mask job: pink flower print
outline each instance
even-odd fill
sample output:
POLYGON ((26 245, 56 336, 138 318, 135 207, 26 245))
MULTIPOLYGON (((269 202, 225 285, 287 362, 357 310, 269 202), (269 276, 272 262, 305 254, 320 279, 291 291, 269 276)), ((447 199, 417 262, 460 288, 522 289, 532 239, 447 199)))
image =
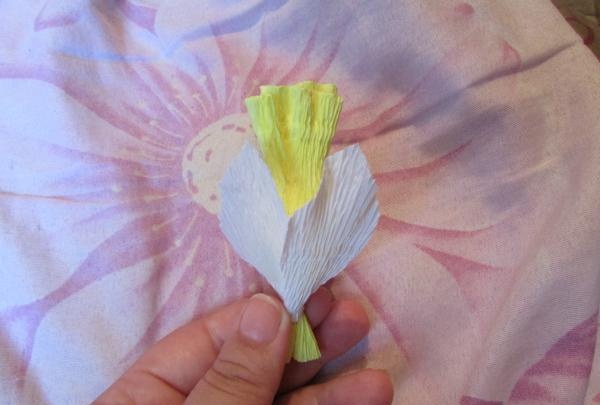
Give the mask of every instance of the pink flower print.
MULTIPOLYGON (((88 129, 82 124, 79 135, 71 137, 56 134, 19 138, 25 124, 14 123, 15 144, 26 142, 31 148, 22 150, 24 164, 31 164, 31 150, 42 151, 47 160, 61 162, 66 169, 60 173, 52 172, 29 189, 2 190, 3 195, 70 204, 79 207, 99 205, 60 236, 66 239, 84 227, 95 228, 94 235, 104 235, 62 282, 29 302, 6 308, 0 314, 6 340, 17 345, 5 363, 19 383, 24 384, 40 325, 58 306, 109 276, 133 271, 138 266, 149 266, 144 279, 130 286, 123 285, 102 293, 107 297, 118 295, 133 305, 138 294, 161 297, 139 338, 124 359, 128 362, 144 348, 186 320, 229 300, 262 289, 264 283, 247 264, 239 260, 220 232, 216 215, 219 206, 218 183, 230 161, 251 136, 248 119, 243 108, 243 99, 254 92, 260 83, 309 78, 317 80, 325 74, 334 54, 315 68, 293 58, 276 65, 280 71, 275 75, 272 67, 265 64, 267 44, 263 35, 253 61, 243 66, 237 59, 245 47, 236 41, 219 37, 212 38, 223 74, 211 70, 201 54, 193 54, 195 75, 170 65, 145 63, 108 65, 112 82, 107 83, 94 76, 105 62, 78 59, 68 61, 59 69, 39 64, 0 64, 0 78, 20 83, 35 81, 53 98, 68 97, 60 102, 91 115, 95 124, 88 129), (101 86, 89 85, 94 79, 103 82, 101 86)), ((300 52, 302 58, 311 54, 316 29, 300 52)), ((53 120, 40 105, 45 120, 53 120)))
MULTIPOLYGON (((535 197, 498 182, 503 175, 528 165, 534 143, 516 151, 513 139, 499 141, 498 134, 512 111, 496 106, 475 108, 479 88, 499 77, 509 78, 495 90, 500 100, 514 92, 514 73, 522 66, 518 52, 503 38, 476 20, 477 13, 464 6, 448 10, 458 41, 443 45, 435 58, 425 60, 410 56, 389 61, 374 60, 370 69, 387 65, 386 79, 397 87, 382 87, 376 70, 354 72, 347 65, 354 48, 361 46, 370 51, 346 26, 348 21, 332 20, 333 30, 318 19, 288 43, 275 40, 268 24, 258 24, 243 31, 212 35, 178 50, 176 62, 126 58, 58 58, 55 65, 27 62, 0 65, 0 78, 14 82, 39 82, 51 87, 68 110, 90 115, 95 125, 76 127, 78 136, 61 138, 61 133, 28 140, 49 159, 77 169, 47 176, 28 189, 2 190, 12 197, 28 195, 47 203, 66 200, 83 207, 99 203, 61 237, 79 234, 78 227, 94 227, 98 242, 88 248, 68 275, 29 302, 17 304, 0 312, 0 321, 14 349, 6 364, 20 379, 26 376, 40 325, 59 305, 77 294, 84 303, 86 291, 110 277, 125 277, 141 266, 144 280, 101 291, 104 297, 121 297, 134 303, 138 293, 157 298, 125 358, 129 360, 148 345, 189 318, 227 301, 263 287, 256 273, 236 257, 219 230, 215 214, 219 206, 217 184, 226 167, 252 133, 242 103, 264 83, 283 84, 303 80, 336 82, 346 101, 333 149, 359 141, 378 183, 382 217, 373 241, 347 273, 370 301, 411 363, 446 357, 459 337, 448 335, 441 339, 436 331, 463 327, 452 320, 464 321, 466 330, 485 330, 491 311, 509 287, 522 242, 535 232, 537 224, 516 222, 517 214, 535 204, 535 197), (498 188, 514 198, 507 200, 491 195, 498 188), (499 251, 484 248, 492 243, 503 247, 499 251), (477 60, 482 53, 489 56, 482 64, 477 60), (427 310, 425 314, 411 308, 427 310)), ((117 56, 123 53, 113 25, 107 24, 108 36, 117 56)), ((151 35, 157 27, 150 17, 135 22, 151 35)), ((420 47, 432 42, 424 33, 420 47)))
POLYGON ((508 404, 526 404, 583 403, 584 397, 592 367, 598 324, 598 313, 585 320, 564 335, 549 349, 544 357, 529 368, 516 384, 511 394, 508 404))

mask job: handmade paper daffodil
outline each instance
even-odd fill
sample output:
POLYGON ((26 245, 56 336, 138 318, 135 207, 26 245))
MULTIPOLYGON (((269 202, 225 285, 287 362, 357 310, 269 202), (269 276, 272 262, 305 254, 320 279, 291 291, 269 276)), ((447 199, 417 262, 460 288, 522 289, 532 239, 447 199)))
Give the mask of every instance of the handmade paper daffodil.
POLYGON ((277 291, 294 321, 293 358, 302 363, 321 357, 317 342, 303 310, 306 300, 320 286, 341 272, 367 243, 377 223, 379 210, 375 194, 376 188, 365 158, 358 145, 351 145, 327 158, 328 151, 337 123, 342 103, 334 85, 305 82, 290 86, 262 86, 260 95, 245 100, 262 155, 248 143, 231 164, 220 183, 221 207, 219 214, 221 229, 240 257, 256 268, 277 291))

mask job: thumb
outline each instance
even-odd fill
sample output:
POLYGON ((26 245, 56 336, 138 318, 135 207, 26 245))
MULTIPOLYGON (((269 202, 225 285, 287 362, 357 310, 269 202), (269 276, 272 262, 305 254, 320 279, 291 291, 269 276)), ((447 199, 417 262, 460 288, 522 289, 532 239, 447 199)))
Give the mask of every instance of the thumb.
POLYGON ((242 312, 237 330, 224 344, 212 366, 194 388, 184 404, 191 405, 271 405, 278 389, 288 355, 290 331, 290 319, 282 304, 278 300, 263 294, 257 294, 250 298, 242 312))

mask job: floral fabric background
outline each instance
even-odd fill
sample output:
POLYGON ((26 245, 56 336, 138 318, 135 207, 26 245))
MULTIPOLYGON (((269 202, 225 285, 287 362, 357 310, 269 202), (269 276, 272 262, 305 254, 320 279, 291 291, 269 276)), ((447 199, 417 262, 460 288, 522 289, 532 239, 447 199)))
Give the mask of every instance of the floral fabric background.
POLYGON ((359 142, 378 183, 382 217, 369 246, 333 284, 334 293, 363 301, 374 324, 368 338, 350 353, 327 368, 329 374, 366 366, 387 368, 395 380, 397 404, 523 405, 600 403, 600 354, 597 330, 600 293, 600 65, 551 2, 425 1, 282 0, 264 1, 123 0, 101 1, 48 0, 0 3, 0 189, 0 404, 77 404, 89 402, 109 385, 145 348, 185 322, 221 304, 265 287, 257 273, 237 258, 218 228, 218 181, 251 132, 242 101, 262 84, 314 80, 337 83, 345 103, 333 149, 359 142))

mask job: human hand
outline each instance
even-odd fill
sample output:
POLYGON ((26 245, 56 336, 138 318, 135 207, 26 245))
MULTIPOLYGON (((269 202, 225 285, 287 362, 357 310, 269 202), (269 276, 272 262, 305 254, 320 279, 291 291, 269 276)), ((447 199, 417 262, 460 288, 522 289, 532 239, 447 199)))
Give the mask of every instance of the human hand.
POLYGON ((328 289, 321 287, 307 302, 305 312, 313 326, 322 352, 322 358, 313 362, 287 364, 291 326, 290 318, 278 299, 262 294, 235 302, 178 329, 152 347, 106 391, 91 405, 181 405, 314 405, 318 404, 337 405, 389 405, 394 392, 389 377, 382 371, 364 370, 335 378, 323 384, 306 385, 325 363, 347 351, 366 335, 369 325, 365 311, 355 302, 344 300, 335 301, 328 289))

